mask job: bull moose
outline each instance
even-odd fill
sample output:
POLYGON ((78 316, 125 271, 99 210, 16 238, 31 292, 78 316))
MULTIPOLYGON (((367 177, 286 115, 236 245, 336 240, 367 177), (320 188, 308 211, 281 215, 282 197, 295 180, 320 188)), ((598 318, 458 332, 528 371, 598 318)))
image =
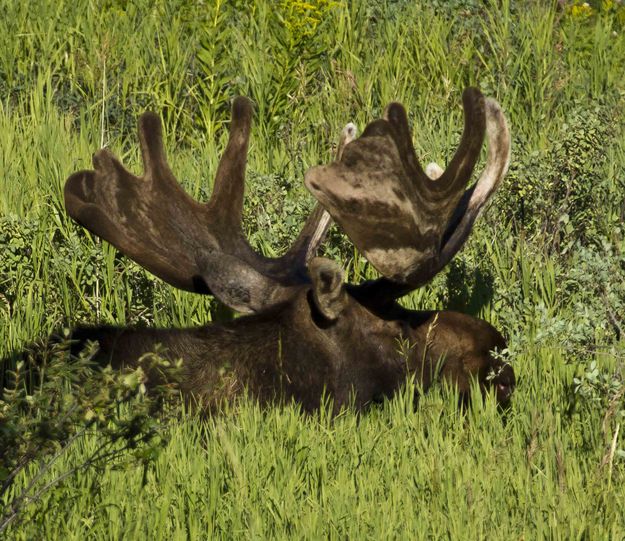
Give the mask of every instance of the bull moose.
POLYGON ((509 164, 510 136, 500 105, 473 87, 463 91, 464 129, 459 147, 445 171, 431 163, 424 172, 414 152, 406 111, 400 103, 388 104, 383 117, 368 124, 358 139, 353 124, 344 127, 335 162, 308 169, 303 182, 318 202, 291 248, 280 258, 268 258, 254 251, 245 238, 241 225, 247 152, 253 111, 251 102, 242 96, 234 99, 228 143, 217 169, 211 201, 199 204, 182 189, 167 164, 159 117, 145 112, 137 122, 144 170, 143 177, 134 176, 105 148, 93 155, 94 170, 76 172, 66 182, 64 196, 67 211, 77 222, 174 287, 202 294, 210 294, 243 316, 230 321, 185 329, 111 327, 77 327, 72 335, 77 350, 88 341, 97 342, 100 360, 118 366, 136 363, 141 356, 159 346, 164 356, 184 360, 181 390, 211 408, 246 392, 263 404, 294 399, 306 412, 318 408, 325 391, 337 410, 353 399, 356 409, 396 393, 411 375, 425 391, 436 377, 458 387, 461 399, 465 402, 476 382, 484 393, 492 390, 500 404, 508 403, 516 381, 512 368, 492 352, 506 347, 502 335, 485 321, 451 311, 413 311, 402 308, 396 300, 426 283, 448 263, 464 243, 480 213, 504 177, 509 164), (338 264, 315 255, 333 218, 382 278, 358 284, 345 283, 338 264), (464 191, 479 157, 485 135, 488 142, 487 164, 477 183, 464 191))

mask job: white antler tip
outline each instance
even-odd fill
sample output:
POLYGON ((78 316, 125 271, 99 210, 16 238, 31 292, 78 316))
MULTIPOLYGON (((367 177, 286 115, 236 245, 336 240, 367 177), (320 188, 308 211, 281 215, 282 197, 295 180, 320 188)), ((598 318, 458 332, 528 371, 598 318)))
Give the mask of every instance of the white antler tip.
POLYGON ((351 123, 346 124, 343 130, 344 134, 352 139, 356 137, 358 131, 357 126, 353 123, 349 122, 351 123))
POLYGON ((432 180, 436 180, 441 177, 444 171, 437 163, 431 161, 426 167, 425 172, 428 177, 432 180))

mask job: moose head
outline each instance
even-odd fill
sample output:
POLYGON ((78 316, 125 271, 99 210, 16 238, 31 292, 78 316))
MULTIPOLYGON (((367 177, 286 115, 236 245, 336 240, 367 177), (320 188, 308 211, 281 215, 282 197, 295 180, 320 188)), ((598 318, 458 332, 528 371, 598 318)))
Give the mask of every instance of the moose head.
POLYGON ((352 123, 344 127, 334 163, 311 168, 305 175, 305 185, 318 202, 289 250, 279 258, 268 258, 254 251, 243 234, 242 219, 245 173, 253 104, 242 96, 233 101, 229 140, 218 166, 211 198, 205 205, 194 200, 181 188, 168 165, 162 141, 162 126, 157 116, 147 112, 139 118, 139 137, 144 168, 141 178, 132 174, 106 149, 98 151, 93 158, 94 170, 74 173, 65 183, 65 209, 75 220, 157 276, 177 288, 213 296, 232 309, 246 315, 226 323, 215 323, 193 329, 79 328, 72 334, 79 348, 87 339, 98 343, 101 358, 116 365, 131 364, 160 344, 168 357, 184 359, 183 391, 209 407, 238 396, 244 389, 262 402, 295 399, 306 411, 317 408, 324 392, 333 397, 335 410, 353 398, 358 408, 382 397, 391 397, 412 375, 425 390, 436 377, 456 386, 464 402, 475 383, 485 392, 492 390, 501 404, 507 403, 515 383, 513 370, 492 352, 505 347, 504 338, 486 322, 455 312, 420 312, 403 309, 396 300, 428 282, 449 262, 467 239, 473 224, 507 172, 510 150, 509 130, 498 103, 470 87, 463 94, 465 123, 460 145, 445 171, 433 163, 423 170, 415 154, 405 108, 396 102, 387 106, 383 118, 370 123, 359 138, 352 123), (362 284, 345 284, 339 265, 328 259, 315 256, 333 218, 382 277, 362 284), (488 143, 487 164, 477 183, 466 190, 486 136, 488 143))

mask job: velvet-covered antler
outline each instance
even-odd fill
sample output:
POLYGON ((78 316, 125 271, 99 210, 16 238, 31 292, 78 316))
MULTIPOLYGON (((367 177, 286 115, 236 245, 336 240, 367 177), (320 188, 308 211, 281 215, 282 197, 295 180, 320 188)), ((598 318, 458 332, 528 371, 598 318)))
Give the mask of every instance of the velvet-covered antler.
POLYGON ((369 295, 396 298, 427 282, 447 264, 464 243, 477 217, 498 186, 508 168, 510 152, 510 136, 501 108, 495 100, 483 97, 479 90, 469 87, 463 94, 465 126, 459 147, 445 171, 432 163, 424 173, 415 154, 405 109, 399 103, 391 103, 386 109, 384 118, 370 123, 358 139, 346 146, 341 159, 329 165, 312 168, 305 175, 305 185, 337 222, 367 259, 384 277, 376 282, 363 285, 369 295), (471 189, 465 190, 479 156, 485 132, 488 140, 488 155, 486 167, 479 180, 471 189))
MULTIPOLYGON (((325 236, 330 218, 319 205, 314 209, 300 234, 289 251, 281 258, 267 258, 255 252, 244 237, 241 224, 246 163, 252 116, 252 103, 240 96, 233 101, 229 141, 219 164, 210 201, 205 204, 195 201, 179 185, 168 165, 162 141, 162 128, 159 118, 151 113, 144 113, 139 120, 139 137, 144 167, 144 174, 140 178, 126 170, 113 154, 103 148, 93 156, 94 170, 77 172, 68 178, 65 187, 65 204, 68 213, 83 226, 107 241, 148 270, 172 285, 185 290, 213 294, 232 309, 245 313, 260 311, 288 299, 294 286, 309 281, 306 266, 325 236)), ((338 153, 339 159, 344 145, 355 137, 355 127, 349 123, 343 131, 338 153)))

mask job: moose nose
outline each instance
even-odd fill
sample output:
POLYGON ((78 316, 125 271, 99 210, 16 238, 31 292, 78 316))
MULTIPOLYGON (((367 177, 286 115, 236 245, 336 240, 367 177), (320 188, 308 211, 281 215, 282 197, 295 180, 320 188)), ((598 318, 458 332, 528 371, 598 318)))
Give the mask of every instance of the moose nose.
POLYGON ((496 386, 496 395, 499 402, 507 402, 512 394, 513 389, 511 385, 509 385, 502 383, 498 383, 496 386))

